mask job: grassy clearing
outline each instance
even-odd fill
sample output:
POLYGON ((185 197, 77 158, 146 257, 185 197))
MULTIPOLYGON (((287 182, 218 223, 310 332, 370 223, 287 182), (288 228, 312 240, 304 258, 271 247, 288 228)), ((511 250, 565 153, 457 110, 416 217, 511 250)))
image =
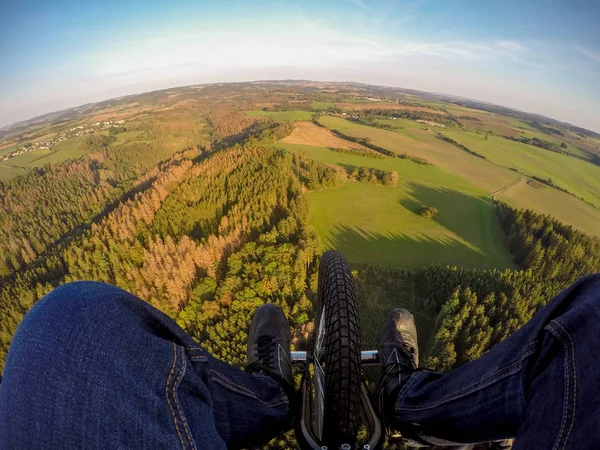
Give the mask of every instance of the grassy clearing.
POLYGON ((0 163, 0 182, 6 182, 10 180, 15 177, 25 173, 27 169, 23 167, 8 166, 4 163, 0 163))
POLYGON ((248 111, 247 110, 246 115, 250 117, 261 117, 259 116, 270 117, 281 122, 300 121, 312 121, 313 113, 309 111, 285 111, 273 112, 258 110, 248 111))
POLYGON ((42 158, 36 160, 31 163, 29 167, 40 167, 46 164, 53 163, 58 163, 66 161, 70 159, 78 159, 88 153, 82 150, 74 149, 64 149, 66 150, 55 151, 48 155, 42 158))
POLYGON ((600 167, 594 165, 576 158, 556 153, 532 146, 490 135, 486 141, 484 135, 475 133, 455 130, 449 130, 442 133, 476 152, 483 155, 492 162, 507 167, 512 167, 529 176, 535 176, 545 179, 550 179, 556 184, 564 188, 570 192, 600 207, 600 167))
POLYGON ((339 188, 310 193, 309 198, 311 205, 311 222, 325 247, 340 249, 353 265, 370 264, 410 268, 434 263, 472 267, 499 268, 512 267, 511 258, 505 249, 491 200, 485 192, 472 186, 463 180, 430 166, 424 166, 396 158, 375 159, 333 152, 325 148, 302 146, 287 144, 276 144, 289 150, 305 151, 314 159, 331 164, 360 167, 364 166, 387 170, 397 170, 400 183, 395 188, 351 181, 339 188), (421 217, 418 213, 422 205, 433 206, 439 209, 438 220, 428 220, 421 217))
MULTIPOLYGON (((91 135, 80 135, 82 136, 77 136, 58 143, 54 146, 52 150, 56 152, 65 151, 73 152, 78 150, 79 146, 88 139, 91 135)), ((107 134, 106 132, 96 133, 99 134, 107 134)))
POLYGON ((509 184, 518 178, 518 174, 510 170, 469 154, 460 149, 437 138, 434 133, 412 125, 409 121, 395 120, 402 126, 407 125, 404 129, 393 131, 384 130, 356 123, 338 117, 326 116, 319 119, 323 124, 331 128, 353 137, 368 138, 375 144, 399 154, 404 153, 410 156, 423 158, 447 172, 463 179, 489 193, 494 192, 509 184))
POLYGON ((121 133, 115 135, 116 139, 113 145, 120 145, 128 143, 135 141, 143 140, 146 135, 145 131, 129 131, 121 133))
POLYGON ((394 127, 397 131, 408 130, 423 130, 429 126, 418 122, 406 119, 376 119, 377 123, 388 125, 394 127))

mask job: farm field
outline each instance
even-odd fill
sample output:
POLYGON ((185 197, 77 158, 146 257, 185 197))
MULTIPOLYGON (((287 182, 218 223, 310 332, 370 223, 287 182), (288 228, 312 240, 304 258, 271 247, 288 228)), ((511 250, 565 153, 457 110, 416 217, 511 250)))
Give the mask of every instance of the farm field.
POLYGON ((551 179, 554 183, 579 197, 600 207, 600 167, 578 159, 500 137, 490 135, 486 141, 484 135, 471 132, 452 130, 446 130, 443 134, 472 150, 484 156, 492 162, 508 168, 512 167, 529 176, 536 176, 543 179, 551 179))
POLYGON ((248 111, 245 114, 249 117, 259 117, 261 116, 270 117, 276 120, 284 122, 297 121, 308 121, 312 120, 313 114, 311 111, 285 111, 273 112, 258 110, 248 111))
POLYGON ((527 130, 521 130, 520 136, 523 136, 529 138, 536 138, 552 142, 557 145, 561 145, 564 142, 566 146, 563 150, 581 159, 588 160, 590 159, 590 154, 582 150, 574 145, 566 139, 562 139, 560 136, 556 136, 543 133, 529 127, 527 130))
MULTIPOLYGON (((395 131, 389 131, 363 125, 336 117, 327 116, 319 119, 322 123, 345 134, 356 137, 369 137, 373 143, 393 151, 424 158, 445 171, 462 178, 489 193, 494 193, 518 180, 520 175, 506 167, 494 163, 490 153, 489 161, 469 154, 452 145, 438 139, 420 127, 410 126, 413 121, 397 119, 389 121, 405 128, 395 131)), ((515 191, 499 196, 499 200, 505 201, 510 205, 552 215, 560 220, 592 235, 600 235, 600 210, 593 207, 573 196, 547 186, 537 189, 525 184, 515 191)), ((517 160, 526 161, 528 157, 518 153, 523 146, 527 152, 533 149, 534 158, 541 158, 540 168, 549 167, 555 172, 561 170, 555 159, 565 160, 566 167, 571 167, 571 172, 552 179, 557 183, 564 176, 572 183, 577 183, 573 167, 582 167, 583 175, 591 187, 600 186, 600 175, 595 179, 592 174, 600 172, 600 168, 579 159, 562 155, 502 138, 489 136, 486 142, 483 135, 447 130, 440 130, 443 134, 459 142, 462 135, 469 135, 481 140, 482 144, 469 146, 466 141, 462 143, 472 150, 487 156, 483 151, 493 152, 489 148, 481 150, 487 142, 499 142, 502 146, 514 144, 512 150, 517 160)), ((542 174, 542 169, 534 168, 536 174, 542 174)), ((531 170, 531 162, 527 169, 531 170)), ((596 196, 588 195, 588 199, 596 196)))
MULTIPOLYGON (((89 136, 89 134, 78 136, 59 142, 51 149, 36 150, 22 154, 0 163, 0 181, 6 182, 14 177, 25 173, 28 169, 36 167, 41 167, 47 164, 64 162, 70 159, 78 159, 87 154, 88 152, 84 150, 80 150, 79 147, 89 136)), ((136 140, 145 134, 141 131, 119 133, 115 136, 117 140, 112 145, 118 145, 128 143, 136 140)), ((108 135, 108 131, 102 131, 94 134, 99 135, 108 135)))
POLYGON ((0 162, 0 182, 6 182, 17 176, 27 173, 27 169, 23 167, 9 166, 4 162, 0 162))
POLYGON ((22 168, 31 167, 36 161, 49 155, 52 153, 50 149, 42 149, 38 150, 35 150, 21 154, 1 163, 6 166, 20 167, 22 168))
POLYGON ((350 149, 360 149, 375 152, 361 145, 338 137, 332 134, 330 131, 311 122, 297 122, 292 133, 281 141, 283 143, 307 145, 335 148, 350 149))
POLYGON ((5 182, 15 177, 24 173, 31 168, 44 166, 45 164, 62 162, 71 159, 77 159, 87 153, 87 152, 78 149, 79 146, 88 136, 79 136, 58 143, 51 149, 46 149, 34 150, 14 157, 0 163, 0 180, 5 182))
POLYGON ((335 106, 339 108, 352 111, 374 109, 401 110, 426 112, 434 114, 443 114, 443 111, 435 110, 430 108, 417 106, 409 106, 396 103, 386 102, 370 102, 368 103, 335 103, 335 106))
POLYGON ((506 193, 496 196, 498 200, 505 202, 516 208, 531 209, 539 213, 548 214, 555 217, 564 223, 572 226, 591 235, 600 236, 600 210, 568 194, 547 186, 534 187, 526 183, 521 183, 506 193))
MULTIPOLYGON (((418 122, 406 119, 399 119, 376 119, 376 122, 381 124, 388 125, 394 127, 397 131, 402 133, 405 129, 407 133, 410 130, 420 130, 424 131, 428 126, 418 122)), ((413 135, 413 139, 418 137, 413 135)))
POLYGON ((319 119, 321 123, 346 135, 359 138, 368 138, 374 144, 399 154, 405 153, 410 156, 423 158, 434 165, 449 173, 462 178, 477 187, 491 193, 513 182, 519 176, 514 172, 469 154, 448 143, 442 141, 436 137, 434 133, 420 128, 405 129, 398 131, 389 131, 356 123, 337 117, 326 116, 319 119))
POLYGON ((376 159, 340 153, 323 148, 285 144, 276 145, 294 151, 303 151, 316 160, 330 164, 359 167, 363 166, 386 170, 396 170, 400 178, 397 188, 350 181, 341 187, 310 193, 311 222, 325 247, 340 249, 352 264, 381 264, 389 266, 409 268, 435 263, 468 267, 497 268, 512 267, 511 258, 506 251, 491 199, 486 193, 453 176, 433 167, 395 158, 376 159), (424 219, 418 213, 422 205, 437 207, 440 216, 435 220, 424 219))
POLYGON ((312 104, 311 103, 313 109, 317 110, 322 109, 332 108, 336 105, 335 104, 331 102, 317 101, 313 101, 312 104))

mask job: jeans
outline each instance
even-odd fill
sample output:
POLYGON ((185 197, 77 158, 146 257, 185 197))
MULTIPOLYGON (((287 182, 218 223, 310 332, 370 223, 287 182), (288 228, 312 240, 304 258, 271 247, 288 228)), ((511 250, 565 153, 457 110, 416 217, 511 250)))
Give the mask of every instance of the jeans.
POLYGON ((524 326, 480 358, 446 374, 429 371, 418 371, 413 374, 399 392, 395 407, 395 424, 398 428, 407 427, 413 432, 463 443, 473 443, 516 437, 513 450, 548 449, 600 449, 600 274, 582 279, 550 301, 524 326))
MULTIPOLYGON (((0 394, 0 449, 77 448, 190 448, 213 449, 250 446, 264 443, 285 429, 288 422, 288 400, 280 387, 268 377, 245 373, 211 357, 169 318, 131 294, 103 283, 77 282, 58 287, 32 308, 16 332, 8 354, 0 394)), ((600 412, 596 390, 600 383, 600 300, 600 275, 583 279, 551 301, 522 328, 479 359, 447 374, 423 370, 415 372, 398 393, 393 423, 399 428, 410 427, 413 432, 459 442, 486 441, 516 436, 515 449, 600 449, 600 412)))
POLYGON ((17 330, 8 353, 0 393, 0 449, 110 449, 114 448, 175 449, 220 449, 250 446, 266 442, 283 430, 288 422, 288 399, 277 383, 265 376, 246 373, 212 357, 194 341, 171 319, 142 300, 116 287, 96 282, 75 282, 58 287, 37 303, 26 316, 17 330))

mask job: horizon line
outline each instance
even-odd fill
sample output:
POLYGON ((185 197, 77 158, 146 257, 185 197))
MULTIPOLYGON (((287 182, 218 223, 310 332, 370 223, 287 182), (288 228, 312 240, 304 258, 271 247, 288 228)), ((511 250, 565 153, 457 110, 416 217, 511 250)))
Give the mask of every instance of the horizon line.
POLYGON ((230 81, 177 85, 171 86, 164 88, 140 92, 136 92, 116 97, 111 97, 93 102, 89 102, 57 110, 53 110, 25 119, 2 126, 0 126, 0 131, 32 121, 42 118, 47 115, 56 114, 90 105, 95 105, 105 102, 115 100, 173 89, 180 89, 185 87, 236 84, 263 83, 294 82, 308 82, 328 84, 351 84, 375 87, 380 87, 410 91, 423 94, 437 95, 446 97, 472 101, 478 103, 491 105, 503 108, 520 113, 527 114, 585 130, 594 133, 600 134, 600 130, 595 130, 591 129, 545 115, 541 113, 527 111, 512 107, 503 105, 496 103, 458 95, 441 92, 427 91, 405 87, 373 84, 356 81, 327 81, 304 79, 258 79, 254 80, 230 81))

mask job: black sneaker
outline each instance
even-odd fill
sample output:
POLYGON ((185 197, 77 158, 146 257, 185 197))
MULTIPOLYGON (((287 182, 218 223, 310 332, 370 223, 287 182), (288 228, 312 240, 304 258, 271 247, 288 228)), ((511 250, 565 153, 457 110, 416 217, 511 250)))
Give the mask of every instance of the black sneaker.
POLYGON ((290 402, 290 412, 295 408, 291 407, 295 401, 295 389, 291 363, 290 348, 291 341, 289 324, 281 308, 274 304, 264 304, 258 308, 251 323, 248 335, 247 356, 248 364, 245 369, 247 372, 254 373, 261 372, 277 381, 282 387, 287 395, 290 402))
POLYGON ((395 414, 394 408, 399 390, 418 367, 418 348, 416 326, 412 315, 407 309, 399 308, 393 310, 386 318, 380 330, 378 337, 378 351, 381 364, 381 375, 377 392, 378 409, 386 425, 395 414))

